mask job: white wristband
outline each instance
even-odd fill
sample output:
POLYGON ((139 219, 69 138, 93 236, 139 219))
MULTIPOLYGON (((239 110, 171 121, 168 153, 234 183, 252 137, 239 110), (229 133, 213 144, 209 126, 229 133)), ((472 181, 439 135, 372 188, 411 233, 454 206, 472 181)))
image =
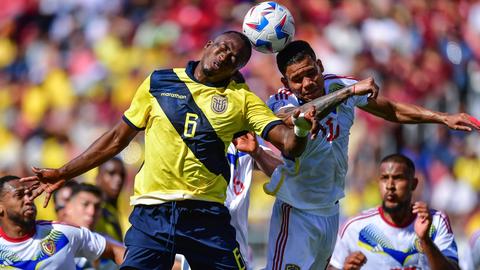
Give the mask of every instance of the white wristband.
POLYGON ((297 137, 301 137, 303 138, 307 136, 311 127, 311 125, 304 117, 304 113, 299 113, 301 114, 297 117, 294 117, 292 114, 292 122, 294 125, 294 132, 297 137))

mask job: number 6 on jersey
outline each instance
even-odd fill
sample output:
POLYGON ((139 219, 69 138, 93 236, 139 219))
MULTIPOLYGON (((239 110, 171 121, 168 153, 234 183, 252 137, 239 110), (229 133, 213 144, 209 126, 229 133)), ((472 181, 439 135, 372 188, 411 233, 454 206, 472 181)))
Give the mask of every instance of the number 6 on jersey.
POLYGON ((186 116, 184 130, 184 136, 187 137, 191 138, 194 137, 196 129, 197 124, 196 120, 198 119, 198 115, 193 113, 187 113, 186 116))

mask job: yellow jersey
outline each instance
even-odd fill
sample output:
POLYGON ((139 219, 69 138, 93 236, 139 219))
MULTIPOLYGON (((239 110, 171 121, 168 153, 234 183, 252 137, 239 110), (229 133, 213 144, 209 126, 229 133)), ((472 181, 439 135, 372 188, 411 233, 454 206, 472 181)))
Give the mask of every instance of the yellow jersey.
POLYGON ((119 220, 120 215, 119 212, 115 206, 108 202, 106 202, 101 210, 101 214, 100 218, 97 222, 95 227, 95 231, 103 235, 107 235, 119 242, 123 242, 123 232, 119 220))
POLYGON ((235 134, 246 130, 250 130, 265 138, 272 127, 281 122, 258 96, 252 93, 242 78, 216 84, 201 84, 193 76, 197 62, 189 62, 188 67, 155 71, 139 86, 130 106, 124 114, 123 120, 133 128, 145 131, 145 161, 135 178, 134 193, 130 200, 132 205, 142 204, 147 205, 158 204, 170 201, 189 199, 225 203, 227 185, 230 178, 230 171, 226 156, 226 150, 235 134))

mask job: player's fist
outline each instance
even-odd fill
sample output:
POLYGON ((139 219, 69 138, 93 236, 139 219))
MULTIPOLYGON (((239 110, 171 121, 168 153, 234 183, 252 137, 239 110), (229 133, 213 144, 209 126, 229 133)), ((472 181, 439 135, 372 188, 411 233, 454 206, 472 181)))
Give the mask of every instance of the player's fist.
POLYGON ((258 142, 256 139, 255 134, 249 132, 247 133, 232 140, 232 141, 237 150, 250 154, 253 154, 258 151, 259 147, 258 142))
POLYGON ((361 269, 361 267, 365 264, 367 260, 365 255, 362 252, 358 251, 356 252, 350 253, 345 260, 343 269, 346 270, 356 270, 361 269))
POLYGON ((315 106, 311 106, 308 110, 303 113, 301 113, 299 109, 296 109, 291 116, 291 120, 294 126, 294 131, 296 136, 301 137, 306 137, 310 131, 311 139, 315 139, 319 130, 319 126, 316 115, 316 110, 315 106))
POLYGON ((369 78, 362 80, 351 86, 352 87, 352 91, 354 95, 364 95, 369 94, 369 97, 375 99, 377 98, 379 90, 379 88, 372 77, 369 77, 369 78))

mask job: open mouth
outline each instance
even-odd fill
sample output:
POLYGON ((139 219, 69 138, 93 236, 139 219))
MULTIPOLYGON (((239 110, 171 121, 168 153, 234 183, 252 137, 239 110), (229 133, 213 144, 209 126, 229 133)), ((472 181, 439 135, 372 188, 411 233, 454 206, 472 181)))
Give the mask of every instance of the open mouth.
POLYGON ((388 201, 395 201, 396 197, 394 194, 388 194, 385 196, 385 200, 388 201))

